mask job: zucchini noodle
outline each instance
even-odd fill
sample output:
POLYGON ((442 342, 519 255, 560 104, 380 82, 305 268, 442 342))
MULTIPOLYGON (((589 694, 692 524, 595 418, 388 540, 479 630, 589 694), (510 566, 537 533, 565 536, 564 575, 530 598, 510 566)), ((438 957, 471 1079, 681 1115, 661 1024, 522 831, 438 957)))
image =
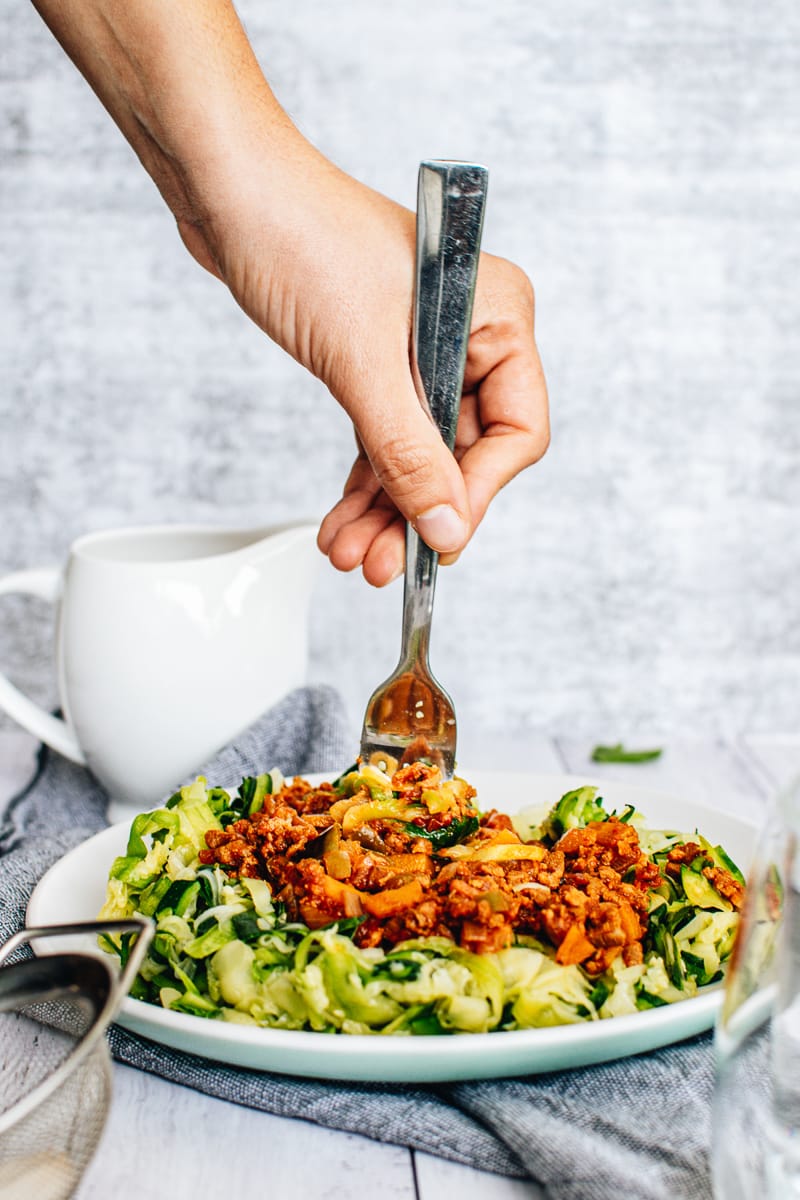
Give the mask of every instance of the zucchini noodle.
MULTIPOLYGON (((443 781, 429 764, 413 764, 391 777, 371 766, 356 767, 318 790, 298 779, 288 785, 277 771, 244 780, 235 794, 198 779, 172 796, 163 807, 134 818, 125 854, 112 863, 101 918, 151 917, 156 933, 131 993, 134 998, 193 1016, 282 1029, 350 1034, 439 1035, 510 1030, 606 1019, 682 1000, 719 981, 733 945, 744 880, 725 852, 699 835, 648 829, 639 812, 609 813, 593 787, 566 793, 546 815, 520 813, 514 824, 501 814, 479 812, 474 791, 462 780, 443 781)), ((100 938, 104 949, 126 961, 130 936, 100 938)))

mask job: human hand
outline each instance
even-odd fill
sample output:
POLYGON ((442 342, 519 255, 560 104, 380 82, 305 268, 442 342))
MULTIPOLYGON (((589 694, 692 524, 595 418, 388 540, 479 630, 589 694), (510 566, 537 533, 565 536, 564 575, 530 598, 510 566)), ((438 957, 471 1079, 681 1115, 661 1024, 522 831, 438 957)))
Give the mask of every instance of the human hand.
POLYGON ((238 221, 206 222, 199 247, 197 226, 183 233, 194 253, 224 279, 241 305, 266 332, 325 383, 353 420, 359 450, 341 499, 322 522, 318 542, 335 567, 348 571, 360 565, 367 581, 380 587, 403 572, 406 518, 447 564, 459 556, 498 490, 545 452, 549 435, 546 387, 534 339, 534 293, 524 273, 506 261, 484 253, 480 261, 455 450, 451 455, 420 403, 410 371, 410 338, 414 268, 415 215, 314 159, 316 152, 303 150, 310 183, 291 198, 291 227, 288 234, 280 200, 265 222, 262 204, 250 217, 237 205, 238 221))
POLYGON ((441 440, 423 448, 423 432, 411 403, 398 414, 398 443, 387 446, 378 415, 366 407, 355 418, 360 450, 345 486, 343 496, 322 523, 318 541, 334 566, 346 571, 362 563, 366 580, 378 586, 402 574, 404 559, 404 526, 407 518, 426 542, 439 552, 443 564, 454 562, 480 522, 494 496, 511 478, 543 456, 549 441, 547 391, 534 339, 534 300, 532 287, 524 273, 507 261, 483 253, 480 262, 457 433, 453 458, 441 440), (462 479, 453 473, 454 460, 462 479))
POLYGON ((403 520, 408 519, 447 563, 459 555, 500 487, 543 454, 549 439, 546 390, 533 333, 533 293, 525 274, 509 263, 484 253, 480 260, 455 454, 450 453, 419 401, 411 374, 410 345, 415 249, 415 215, 337 170, 303 138, 272 95, 230 0, 174 0, 167 6, 151 0, 34 0, 38 9, 125 134, 172 210, 187 248, 203 266, 223 280, 243 309, 273 339, 324 382, 354 422, 359 452, 342 497, 322 523, 318 542, 335 566, 346 571, 361 565, 369 583, 384 585, 403 571, 403 520))

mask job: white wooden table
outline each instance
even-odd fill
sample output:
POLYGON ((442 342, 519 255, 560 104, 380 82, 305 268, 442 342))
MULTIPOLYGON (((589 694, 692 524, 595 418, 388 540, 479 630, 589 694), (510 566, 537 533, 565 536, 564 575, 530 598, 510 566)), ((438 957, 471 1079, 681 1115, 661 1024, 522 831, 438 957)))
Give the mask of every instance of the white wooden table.
MULTIPOLYGON (((365 1200, 380 1195, 383 1200, 449 1200, 542 1200, 544 1194, 537 1186, 477 1171, 424 1154, 302 1122, 266 1115, 171 1084, 115 1063, 113 1108, 100 1146, 77 1194, 77 1200, 155 1200, 164 1196, 187 1197, 200 1187, 205 1195, 226 1195, 242 1200, 365 1200)), ((468 767, 551 772, 590 773, 600 781, 616 777, 649 785, 752 819, 770 794, 793 774, 800 774, 800 737, 743 736, 734 743, 672 738, 659 761, 633 766, 590 764, 591 739, 534 737, 512 742, 462 735, 460 759, 468 776, 468 767)), ((0 806, 31 773, 35 743, 23 733, 0 731, 0 806)), ((664 745, 661 739, 636 736, 636 745, 664 745)))

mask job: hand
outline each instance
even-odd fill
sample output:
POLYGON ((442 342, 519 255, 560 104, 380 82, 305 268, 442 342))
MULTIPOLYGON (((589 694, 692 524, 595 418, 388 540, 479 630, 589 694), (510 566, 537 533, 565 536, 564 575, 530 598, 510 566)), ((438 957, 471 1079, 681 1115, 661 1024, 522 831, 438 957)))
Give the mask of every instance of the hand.
POLYGON ((544 455, 549 439, 548 407, 545 382, 533 336, 534 294, 527 277, 509 262, 485 254, 481 256, 455 449, 461 480, 452 473, 453 458, 442 442, 418 451, 411 438, 422 440, 417 414, 409 406, 396 417, 406 423, 395 446, 386 445, 378 418, 366 407, 355 419, 359 438, 359 452, 344 489, 343 497, 327 516, 320 529, 319 544, 335 566, 346 571, 362 563, 367 581, 382 586, 402 573, 404 561, 404 521, 406 517, 446 564, 453 562, 482 519, 493 497, 512 477, 544 455))
POLYGON ((502 259, 481 255, 455 452, 452 456, 421 406, 412 379, 409 354, 414 268, 415 215, 317 161, 309 147, 301 156, 306 159, 306 186, 271 208, 266 220, 261 203, 250 214, 239 204, 237 221, 227 218, 182 230, 194 254, 224 279, 245 311, 275 340, 323 381, 353 419, 359 451, 340 500, 321 524, 319 546, 337 568, 348 571, 362 564, 365 579, 379 587, 403 573, 405 518, 448 563, 458 557, 500 487, 544 453, 549 437, 546 388, 533 334, 534 306, 532 287, 522 271, 502 259))
POLYGON ((93 87, 137 153, 175 215, 183 240, 197 260, 226 283, 243 309, 270 336, 325 383, 353 420, 359 452, 341 499, 322 523, 318 543, 334 565, 347 571, 361 564, 367 581, 382 586, 403 571, 403 519, 449 562, 459 555, 499 488, 543 454, 548 442, 547 394, 533 335, 533 292, 525 275, 511 264, 485 254, 481 256, 455 455, 451 454, 419 403, 410 372, 410 346, 415 234, 415 215, 338 171, 300 135, 271 92, 229 0, 35 0, 38 10, 93 87))

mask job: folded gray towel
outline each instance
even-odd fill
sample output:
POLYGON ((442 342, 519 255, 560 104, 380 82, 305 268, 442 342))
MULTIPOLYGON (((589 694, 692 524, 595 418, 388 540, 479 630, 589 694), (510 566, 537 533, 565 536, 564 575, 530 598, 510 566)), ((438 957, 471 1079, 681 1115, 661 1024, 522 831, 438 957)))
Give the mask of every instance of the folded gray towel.
MULTIPOLYGON (((110 1031, 111 1048, 117 1060, 214 1096, 282 1116, 296 1117, 430 1152, 480 1169, 536 1181, 556 1200, 709 1200, 709 1116, 713 1073, 709 1037, 702 1037, 660 1051, 604 1065, 514 1079, 430 1086, 339 1083, 300 1079, 235 1068, 181 1053, 115 1028, 110 1031)), ((36 778, 8 809, 0 835, 0 941, 22 926, 28 897, 39 878, 63 853, 106 826, 106 794, 85 770, 43 750, 36 778)), ((318 688, 295 691, 202 769, 211 783, 237 785, 243 775, 278 765, 286 774, 342 769, 353 757, 353 745, 338 697, 330 689, 318 688)))

